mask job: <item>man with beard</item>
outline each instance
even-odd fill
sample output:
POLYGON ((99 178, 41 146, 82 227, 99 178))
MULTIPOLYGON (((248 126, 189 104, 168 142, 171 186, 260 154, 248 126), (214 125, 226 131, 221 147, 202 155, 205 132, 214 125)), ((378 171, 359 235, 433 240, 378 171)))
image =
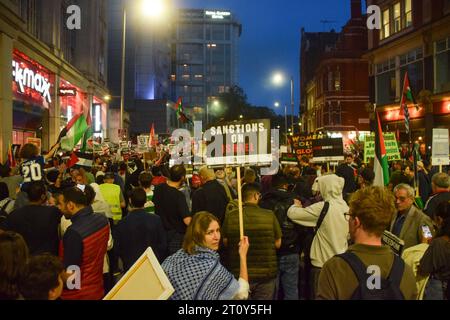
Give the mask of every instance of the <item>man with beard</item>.
POLYGON ((75 284, 73 288, 68 287, 63 291, 62 300, 100 300, 104 295, 103 272, 103 266, 109 238, 109 226, 107 218, 101 214, 95 214, 91 206, 88 206, 88 200, 84 192, 77 188, 73 187, 65 190, 59 199, 59 208, 63 213, 66 219, 70 219, 72 224, 66 231, 63 238, 63 264, 67 271, 67 279, 63 282, 75 284))

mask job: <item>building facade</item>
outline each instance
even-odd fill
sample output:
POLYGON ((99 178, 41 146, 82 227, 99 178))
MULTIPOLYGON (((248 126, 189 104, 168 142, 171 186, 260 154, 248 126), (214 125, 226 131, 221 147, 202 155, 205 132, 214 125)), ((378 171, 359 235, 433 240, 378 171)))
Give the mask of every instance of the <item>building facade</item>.
POLYGON ((370 91, 371 103, 375 104, 383 123, 383 130, 397 132, 402 142, 408 142, 409 138, 405 133, 404 117, 400 110, 400 101, 403 89, 404 75, 408 72, 411 88, 418 104, 417 106, 409 105, 410 123, 412 134, 411 138, 415 141, 423 140, 430 149, 432 142, 432 128, 450 128, 450 0, 400 0, 382 1, 368 0, 366 5, 378 5, 381 10, 381 30, 369 30, 368 41, 368 51, 365 57, 369 60, 370 74, 370 91))
POLYGON ((238 63, 239 39, 243 28, 230 11, 222 10, 180 9, 176 18, 172 38, 172 72, 171 76, 173 92, 172 98, 175 102, 179 97, 183 97, 183 103, 191 116, 196 120, 201 120, 211 123, 218 115, 213 107, 215 99, 219 94, 226 92, 233 86, 238 84, 238 63))
POLYGON ((365 106, 369 101, 368 63, 362 56, 367 48, 367 32, 365 16, 362 15, 361 0, 351 0, 351 18, 343 28, 341 32, 336 34, 332 32, 325 35, 304 33, 302 38, 302 51, 305 50, 305 60, 303 65, 308 63, 306 56, 311 55, 307 50, 308 42, 316 42, 315 46, 317 58, 312 58, 315 63, 313 71, 310 67, 302 71, 304 82, 302 80, 303 101, 302 118, 303 130, 308 133, 319 131, 333 132, 347 134, 348 138, 354 139, 358 131, 368 131, 370 124, 369 116, 365 106))
MULTIPOLYGON (((126 0, 108 0, 108 16, 110 23, 108 38, 108 87, 111 92, 110 108, 116 110, 120 110, 123 27, 124 10, 126 10, 126 26, 125 77, 124 111, 129 114, 129 121, 124 121, 124 126, 131 136, 143 133, 148 133, 151 123, 143 123, 142 118, 151 120, 151 116, 155 110, 147 110, 155 105, 154 100, 159 101, 170 99, 170 57, 171 51, 170 38, 172 17, 155 21, 150 20, 141 9, 138 1, 126 0)), ((118 130, 114 130, 111 138, 114 140, 118 130)), ((166 12, 172 12, 173 8, 169 8, 166 12)), ((116 126, 120 130, 120 123, 116 126)), ((164 123, 163 127, 169 125, 164 123)))
POLYGON ((67 12, 68 2, 60 0, 39 1, 35 0, 0 0, 0 7, 0 135, 0 161, 5 161, 8 145, 13 144, 23 145, 30 138, 41 138, 42 150, 48 150, 56 141, 60 131, 75 114, 91 112, 96 136, 103 136, 107 134, 107 104, 103 101, 106 94, 106 42, 107 38, 106 0, 97 1, 79 0, 74 2, 81 10, 81 30, 70 30, 67 25, 67 19, 72 15, 67 12))

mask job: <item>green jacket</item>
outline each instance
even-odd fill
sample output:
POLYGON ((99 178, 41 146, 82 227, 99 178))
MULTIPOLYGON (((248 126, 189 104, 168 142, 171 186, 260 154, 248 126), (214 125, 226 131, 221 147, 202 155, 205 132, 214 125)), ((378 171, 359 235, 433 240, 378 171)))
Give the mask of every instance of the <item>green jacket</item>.
MULTIPOLYGON (((250 282, 275 278, 278 270, 275 243, 276 240, 281 239, 282 233, 277 219, 272 211, 261 208, 255 205, 245 205, 243 210, 244 230, 244 235, 248 236, 250 245, 247 257, 248 273, 250 282)), ((239 229, 239 210, 235 210, 226 214, 222 229, 222 237, 228 241, 225 253, 225 266, 239 279, 240 267, 240 260, 238 252, 238 245, 240 240, 239 229)))

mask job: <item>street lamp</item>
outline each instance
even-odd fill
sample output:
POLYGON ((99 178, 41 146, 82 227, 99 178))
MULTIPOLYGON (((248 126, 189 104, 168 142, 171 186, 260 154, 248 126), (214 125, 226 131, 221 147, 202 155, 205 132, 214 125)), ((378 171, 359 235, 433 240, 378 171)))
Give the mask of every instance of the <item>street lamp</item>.
MULTIPOLYGON (((124 3, 123 12, 123 23, 122 46, 122 51, 121 74, 121 90, 120 113, 120 129, 123 129, 124 121, 124 105, 125 83, 125 72, 126 50, 126 36, 127 12, 126 3, 124 3)), ((165 4, 164 5, 165 0, 141 0, 141 5, 140 12, 145 15, 154 18, 161 17, 166 9, 165 4)))
MULTIPOLYGON (((290 80, 291 100, 291 113, 292 111, 291 118, 291 129, 293 133, 294 131, 294 81, 292 75, 290 80)), ((272 80, 273 84, 277 85, 278 86, 282 86, 284 83, 284 77, 282 73, 278 72, 274 74, 272 80)))

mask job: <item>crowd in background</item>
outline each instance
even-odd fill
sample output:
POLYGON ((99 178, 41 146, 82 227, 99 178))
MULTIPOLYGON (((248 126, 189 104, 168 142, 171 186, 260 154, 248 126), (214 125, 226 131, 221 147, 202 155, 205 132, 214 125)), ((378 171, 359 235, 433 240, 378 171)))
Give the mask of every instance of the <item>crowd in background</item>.
POLYGON ((189 174, 183 165, 169 166, 169 155, 163 151, 155 161, 145 162, 138 156, 125 161, 118 155, 95 156, 93 167, 76 166, 69 168, 64 162, 54 163, 52 150, 47 156, 41 156, 33 145, 25 145, 21 151, 21 164, 16 168, 1 166, 0 197, 0 299, 32 299, 100 300, 133 265, 148 247, 152 248, 175 290, 172 299, 194 300, 237 299, 265 300, 280 299, 448 299, 450 272, 450 183, 447 168, 441 173, 425 158, 418 162, 418 183, 414 181, 414 171, 411 162, 392 161, 389 185, 385 188, 372 186, 375 176, 373 169, 349 153, 344 162, 327 172, 327 166, 313 165, 306 156, 296 165, 281 166, 279 172, 272 176, 261 176, 258 168, 241 168, 245 238, 240 238, 236 169, 200 167, 189 174), (365 285, 368 275, 365 268, 372 265, 379 266, 383 283, 382 290, 369 291, 365 285), (385 230, 404 241, 404 247, 401 257, 393 253, 381 240, 385 230), (418 189, 421 200, 416 199, 418 189))

